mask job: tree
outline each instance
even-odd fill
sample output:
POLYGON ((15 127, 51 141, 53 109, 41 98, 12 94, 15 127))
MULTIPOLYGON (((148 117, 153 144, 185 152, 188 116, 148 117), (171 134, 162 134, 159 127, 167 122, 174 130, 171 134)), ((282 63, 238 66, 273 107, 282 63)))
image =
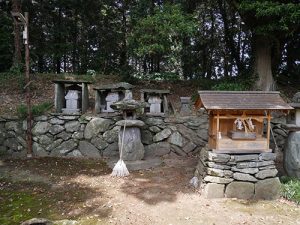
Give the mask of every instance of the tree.
POLYGON ((169 5, 168 4, 161 6, 155 6, 153 15, 149 15, 138 22, 134 27, 130 39, 131 46, 134 56, 143 60, 143 72, 146 73, 161 72, 161 65, 164 61, 164 67, 170 67, 173 65, 177 66, 176 70, 181 67, 180 62, 176 61, 180 58, 180 53, 182 49, 182 38, 186 35, 190 35, 194 33, 196 29, 196 25, 192 18, 183 13, 179 5, 169 5))
POLYGON ((300 24, 300 3, 296 0, 289 1, 283 0, 270 1, 268 0, 258 0, 254 1, 250 0, 237 0, 235 1, 226 1, 230 4, 238 11, 246 24, 252 30, 252 48, 254 61, 253 70, 254 75, 258 77, 256 85, 256 89, 267 91, 274 89, 274 79, 272 73, 272 60, 279 58, 278 54, 281 54, 280 47, 283 39, 292 34, 297 30, 300 24))
MULTIPOLYGON (((20 31, 20 25, 16 22, 18 21, 14 21, 14 55, 13 62, 15 66, 19 66, 21 63, 22 62, 21 49, 20 31)), ((21 1, 19 0, 12 0, 12 12, 17 12, 21 13, 21 1)))

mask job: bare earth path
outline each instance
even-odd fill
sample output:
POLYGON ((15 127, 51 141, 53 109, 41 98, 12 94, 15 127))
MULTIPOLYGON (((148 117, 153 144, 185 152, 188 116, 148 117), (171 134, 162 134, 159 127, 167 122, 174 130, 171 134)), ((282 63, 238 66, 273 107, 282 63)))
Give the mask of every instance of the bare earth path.
POLYGON ((204 198, 195 190, 188 186, 188 181, 192 177, 196 159, 166 159, 163 166, 150 170, 134 172, 127 178, 114 178, 110 176, 110 170, 101 161, 44 158, 46 159, 0 161, 0 224, 15 224, 19 221, 34 217, 44 217, 57 221, 65 219, 78 221, 78 224, 173 224, 260 224, 300 224, 300 208, 294 204, 281 199, 274 201, 248 201, 223 199, 209 200, 204 198), (24 216, 17 219, 20 214, 24 216))

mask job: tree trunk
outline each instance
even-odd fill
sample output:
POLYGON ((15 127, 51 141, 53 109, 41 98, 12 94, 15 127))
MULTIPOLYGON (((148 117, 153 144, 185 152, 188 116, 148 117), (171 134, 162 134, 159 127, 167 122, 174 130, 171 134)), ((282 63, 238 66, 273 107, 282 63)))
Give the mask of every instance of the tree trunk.
POLYGON ((254 58, 254 75, 259 77, 258 78, 256 82, 256 89, 258 90, 265 91, 269 91, 274 90, 274 82, 272 74, 271 52, 271 41, 268 37, 257 35, 253 36, 254 40, 253 44, 254 58))
MULTIPOLYGON (((20 64, 22 60, 21 52, 21 48, 20 31, 20 26, 14 19, 14 54, 13 63, 14 65, 18 65, 20 64)), ((20 0, 13 0, 12 3, 12 10, 13 12, 17 12, 21 13, 21 4, 20 0)))

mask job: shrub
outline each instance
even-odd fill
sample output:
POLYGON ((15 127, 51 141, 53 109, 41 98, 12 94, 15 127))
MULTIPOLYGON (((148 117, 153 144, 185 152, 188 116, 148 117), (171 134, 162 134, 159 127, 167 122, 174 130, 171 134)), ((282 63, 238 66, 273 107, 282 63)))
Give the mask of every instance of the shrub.
POLYGON ((287 199, 290 200, 294 201, 298 204, 300 204, 300 180, 299 180, 295 178, 285 177, 281 177, 282 186, 281 191, 282 196, 287 199))
MULTIPOLYGON (((47 111, 52 108, 53 104, 49 102, 45 102, 37 105, 32 105, 31 109, 33 117, 34 116, 38 116, 42 115, 47 111)), ((17 113, 19 118, 24 119, 27 117, 27 106, 23 104, 21 104, 21 105, 17 107, 17 113)))

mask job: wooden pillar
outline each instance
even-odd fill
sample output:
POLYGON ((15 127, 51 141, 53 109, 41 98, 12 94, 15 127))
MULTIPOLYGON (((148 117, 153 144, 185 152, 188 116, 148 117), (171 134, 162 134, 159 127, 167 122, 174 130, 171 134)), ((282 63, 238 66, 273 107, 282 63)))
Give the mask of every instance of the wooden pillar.
POLYGON ((217 112, 217 124, 216 131, 217 129, 216 138, 216 148, 218 151, 219 147, 219 137, 220 123, 219 112, 217 112))
POLYGON ((88 87, 87 83, 82 83, 82 113, 85 113, 87 111, 89 104, 89 100, 88 87))
POLYGON ((62 108, 64 108, 65 104, 65 88, 64 84, 60 83, 55 83, 55 109, 57 113, 61 113, 62 112, 62 108))
POLYGON ((271 122, 271 118, 270 111, 268 111, 267 120, 267 150, 269 150, 270 146, 269 148, 270 142, 270 136, 271 122))
POLYGON ((100 108, 101 104, 101 95, 98 93, 101 91, 95 90, 95 113, 100 113, 101 111, 101 106, 100 108))

